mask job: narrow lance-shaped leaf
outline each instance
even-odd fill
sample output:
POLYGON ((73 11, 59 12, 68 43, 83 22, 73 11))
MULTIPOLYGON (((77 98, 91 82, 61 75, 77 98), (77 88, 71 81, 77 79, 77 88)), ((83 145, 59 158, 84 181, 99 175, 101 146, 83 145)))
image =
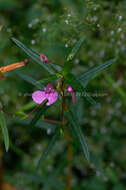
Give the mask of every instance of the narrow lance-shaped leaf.
POLYGON ((49 142, 45 150, 44 151, 44 152, 41 157, 38 163, 37 169, 38 168, 39 169, 42 165, 43 163, 46 159, 48 155, 52 149, 56 142, 59 136, 59 131, 57 127, 56 127, 54 132, 54 136, 52 138, 49 142))
POLYGON ((47 77, 42 79, 42 80, 37 81, 38 84, 42 84, 43 85, 44 84, 45 85, 51 82, 52 81, 57 79, 57 75, 51 75, 47 77))
POLYGON ((90 153, 91 157, 91 161, 89 161, 95 165, 95 166, 103 176, 104 174, 104 172, 99 160, 97 154, 94 152, 92 152, 90 153))
POLYGON ((67 112, 65 112, 65 115, 68 120, 70 124, 69 126, 73 129, 74 134, 78 139, 82 147, 83 152, 87 160, 90 161, 90 158, 87 144, 83 133, 79 124, 76 119, 78 118, 75 119, 75 117, 71 111, 70 110, 67 112))
POLYGON ((2 110, 0 110, 0 126, 2 130, 3 137, 6 150, 7 152, 9 148, 9 137, 8 130, 6 124, 5 117, 4 119, 4 114, 2 110))
POLYGON ((73 61, 72 61, 75 56, 79 50, 85 38, 83 37, 81 37, 80 40, 78 40, 76 44, 73 48, 70 54, 68 55, 67 60, 64 65, 62 72, 63 76, 64 76, 68 73, 70 73, 73 61))
MULTIPOLYGON (((33 60, 41 66, 51 74, 55 74, 55 73, 54 69, 49 65, 51 64, 42 64, 40 59, 40 55, 26 46, 21 42, 18 40, 14 38, 12 38, 12 41, 19 47, 33 60)), ((52 66, 56 69, 58 68, 57 64, 55 68, 55 66, 56 65, 51 63, 52 66)), ((60 66, 59 67, 60 69, 60 66)))
POLYGON ((102 71, 102 70, 106 68, 116 61, 116 58, 112 59, 107 61, 103 64, 97 66, 93 68, 86 72, 85 72, 77 77, 77 78, 81 83, 85 88, 86 86, 90 80, 91 80, 96 76, 97 76, 98 73, 102 71))
POLYGON ((62 69, 62 67, 61 66, 50 62, 49 64, 58 71, 61 71, 62 69))
POLYGON ((25 155, 25 151, 24 153, 23 150, 18 147, 10 140, 10 149, 18 155, 20 156, 24 156, 25 155))
POLYGON ((16 113, 24 112, 29 110, 33 108, 37 105, 35 102, 31 101, 32 102, 29 102, 21 107, 16 113))
POLYGON ((48 109, 48 105, 47 107, 46 104, 48 100, 44 101, 45 102, 41 105, 37 105, 40 106, 36 112, 35 116, 34 117, 31 121, 29 125, 32 127, 36 126, 35 125, 41 117, 46 111, 48 109))
POLYGON ((68 61, 72 60, 79 50, 81 46, 84 41, 85 37, 81 37, 77 42, 73 48, 70 54, 68 55, 67 60, 68 61))
POLYGON ((15 72, 18 76, 27 82, 33 85, 33 86, 38 87, 36 88, 42 90, 44 87, 45 86, 39 83, 37 82, 39 81, 37 81, 30 76, 17 72, 15 72))
POLYGON ((100 103, 98 103, 88 94, 89 93, 85 91, 85 97, 89 103, 97 107, 98 109, 100 107, 100 103))
POLYGON ((126 94, 124 89, 123 89, 115 83, 115 82, 109 74, 104 74, 105 79, 108 83, 108 84, 112 86, 110 87, 114 87, 113 88, 120 96, 124 101, 123 102, 125 105, 126 101, 126 94))
POLYGON ((44 183, 46 180, 46 176, 38 174, 36 171, 32 171, 32 173, 30 169, 30 172, 28 169, 27 173, 25 172, 20 172, 22 173, 18 172, 16 175, 17 177, 22 180, 27 180, 29 182, 37 184, 35 185, 39 184, 39 185, 44 183))

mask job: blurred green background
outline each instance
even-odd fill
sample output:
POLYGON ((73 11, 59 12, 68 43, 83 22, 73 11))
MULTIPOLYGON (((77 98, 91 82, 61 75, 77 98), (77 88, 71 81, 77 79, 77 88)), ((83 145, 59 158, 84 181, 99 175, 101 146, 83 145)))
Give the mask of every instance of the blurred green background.
MULTIPOLYGON (((23 42, 24 44, 40 53, 44 53, 52 62, 62 66, 71 49, 82 34, 86 38, 81 49, 74 60, 74 66, 71 71, 76 75, 117 56, 117 61, 88 84, 88 92, 94 95, 94 99, 101 104, 100 108, 94 107, 85 100, 76 98, 75 108, 80 122, 87 139, 88 144, 93 160, 96 156, 103 169, 103 175, 93 163, 88 164, 75 141, 74 146, 78 148, 73 150, 72 169, 72 190, 104 190, 108 189, 115 190, 126 190, 126 184, 126 114, 125 110, 126 102, 126 81, 125 83, 126 72, 126 0, 93 0, 53 0, 49 1, 39 0, 21 0, 0 0, 0 24, 4 25, 0 33, 0 67, 20 61, 22 61, 27 57, 24 52, 13 43, 10 39, 14 37, 23 42), (95 94, 101 94, 104 96, 95 96, 95 94)), ((4 172, 0 171, 6 181, 20 190, 58 190, 66 189, 66 181, 67 165, 63 166, 64 155, 66 151, 66 141, 62 139, 56 144, 48 158, 40 170, 36 169, 37 163, 45 147, 49 141, 52 135, 52 130, 50 126, 42 126, 41 122, 31 134, 26 134, 26 129, 30 127, 18 119, 5 115, 9 131, 11 143, 10 150, 6 153, 4 148, 3 162, 4 172)), ((0 80, 0 101, 4 106, 7 112, 14 113, 32 101, 31 94, 35 89, 32 85, 22 80, 13 71, 6 74, 5 80, 0 80)), ((49 75, 29 58, 29 65, 16 71, 30 75, 36 79, 41 79, 49 75)), ((60 119, 60 112, 55 105, 47 112, 46 117, 52 119, 60 119)))

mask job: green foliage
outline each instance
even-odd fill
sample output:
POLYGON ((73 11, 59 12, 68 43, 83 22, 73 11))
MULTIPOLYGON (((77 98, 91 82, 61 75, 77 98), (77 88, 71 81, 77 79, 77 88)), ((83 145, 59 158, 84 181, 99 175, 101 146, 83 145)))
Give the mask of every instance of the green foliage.
POLYGON ((31 121, 29 125, 32 127, 36 126, 35 125, 41 117, 43 114, 44 116, 44 114, 48 108, 46 105, 47 101, 46 101, 41 105, 39 106, 38 110, 37 110, 35 115, 33 119, 31 121))
POLYGON ((67 117, 70 124, 70 128, 71 126, 74 132, 74 135, 78 137, 76 138, 78 138, 80 143, 82 147, 83 152, 87 160, 89 161, 90 159, 88 148, 86 141, 80 126, 78 121, 76 117, 75 118, 75 114, 73 114, 69 109, 69 112, 66 112, 66 117, 67 117))
POLYGON ((42 89, 45 87, 40 83, 37 82, 39 81, 37 81, 30 76, 17 72, 16 73, 18 76, 19 77, 25 81, 31 84, 37 88, 41 90, 42 89))
POLYGON ((2 130, 3 137, 6 150, 7 152, 9 148, 9 140, 8 129, 7 128, 5 119, 4 114, 2 110, 0 110, 0 126, 2 130))
POLYGON ((104 69, 111 65, 112 64, 116 61, 115 57, 114 59, 110 59, 112 60, 107 61, 104 63, 93 68, 86 72, 85 72, 79 76, 78 77, 79 82, 80 81, 84 88, 85 87, 86 87, 89 81, 93 79, 96 75, 104 69))
POLYGON ((81 46, 84 41, 85 37, 81 37, 77 42, 75 46, 73 48, 70 54, 68 55, 67 60, 68 61, 72 60, 80 49, 81 46))
POLYGON ((16 38, 12 38, 12 41, 18 46, 31 58, 37 63, 40 65, 46 70, 50 73, 54 74, 55 73, 51 67, 47 64, 42 64, 40 59, 40 55, 35 52, 32 50, 28 48, 22 43, 20 41, 15 39, 16 38))
POLYGON ((78 78, 71 74, 69 74, 68 76, 67 74, 66 83, 70 85, 74 88, 75 92, 79 93, 78 92, 82 95, 80 96, 82 96, 88 100, 86 101, 88 101, 95 106, 99 106, 99 104, 97 104, 95 100, 89 95, 87 94, 86 90, 82 85, 78 79, 78 78))
POLYGON ((51 75, 43 79, 38 81, 38 84, 45 84, 43 85, 50 83, 48 82, 53 81, 57 79, 57 75, 51 75))
POLYGON ((64 65, 63 71, 62 71, 65 75, 71 71, 73 61, 72 63, 72 61, 74 57, 75 57, 77 53, 80 49, 81 46, 84 41, 85 37, 81 37, 77 42, 68 56, 66 61, 64 65))
POLYGON ((1 110, 2 118, 0 126, 5 125, 1 130, 1 136, 3 137, 6 149, 10 150, 6 153, 4 152, 4 171, 5 180, 20 189, 38 190, 45 189, 66 189, 66 177, 68 180, 68 166, 71 165, 72 175, 71 181, 72 185, 71 189, 103 190, 108 189, 117 190, 115 189, 125 190, 125 174, 126 170, 125 165, 126 160, 125 141, 125 125, 126 121, 125 114, 125 93, 126 89, 125 80, 126 76, 125 72, 126 68, 125 64, 126 56, 125 52, 126 46, 125 11, 126 1, 94 1, 90 0, 66 1, 30 1, 6 0, 0 2, 0 9, 1 23, 3 27, 0 31, 0 59, 1 63, 0 67, 13 63, 22 61, 29 56, 29 64, 25 67, 4 74, 5 79, 0 81, 0 97, 5 113, 1 110), (55 104, 48 108, 45 104, 40 106, 35 112, 32 112, 36 105, 32 100, 31 95, 36 89, 43 90, 46 85, 51 82, 56 88, 59 94, 59 99, 55 104), (65 101, 66 105, 65 118, 64 123, 62 120, 63 114, 61 106, 62 104, 62 95, 61 91, 62 79, 65 86, 65 101), (75 103, 72 106, 71 93, 67 94, 67 90, 68 84, 72 86, 75 96, 75 103), (40 57, 40 53, 45 54, 51 63, 41 63, 40 57), (67 150, 70 145, 73 158, 68 162, 67 150), (66 141, 64 132, 67 127, 69 130, 69 137, 66 141), (10 143, 7 139, 7 128, 9 129, 10 143), (39 160, 40 160, 39 170, 35 170, 39 160), (10 117, 14 111, 17 117, 10 117), (18 46, 15 46, 11 43, 10 38, 18 46), (89 159, 89 151, 90 153, 90 162, 85 161, 89 159), (31 111, 31 116, 25 119, 31 111), (84 159, 82 152, 83 151, 86 159, 84 159), (107 71, 101 72, 108 67, 107 71), (68 108, 73 111, 67 111, 68 108), (62 132, 62 136, 58 131, 62 132), (6 128, 5 121, 8 127, 6 128), (88 152, 87 143, 89 148, 88 152))
POLYGON ((40 159, 37 167, 39 169, 42 165, 43 163, 46 159, 48 155, 52 149, 58 139, 59 135, 59 131, 57 127, 56 126, 54 133, 54 135, 51 140, 50 140, 48 145, 47 146, 40 159))

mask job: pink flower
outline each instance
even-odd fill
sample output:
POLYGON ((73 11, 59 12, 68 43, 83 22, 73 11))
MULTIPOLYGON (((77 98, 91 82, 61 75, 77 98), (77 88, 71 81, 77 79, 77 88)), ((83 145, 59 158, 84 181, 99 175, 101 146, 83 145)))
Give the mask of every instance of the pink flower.
POLYGON ((47 57, 43 54, 40 54, 40 59, 43 64, 43 59, 45 63, 49 63, 49 61, 47 57))
POLYGON ((44 91, 35 91, 32 95, 32 97, 33 101, 37 103, 37 104, 41 104, 43 101, 47 99, 49 101, 45 104, 48 106, 49 106, 55 102, 56 102, 57 98, 58 98, 58 94, 54 89, 52 84, 50 83, 45 87, 44 91))
POLYGON ((71 86, 69 85, 67 89, 68 92, 72 94, 72 104, 76 103, 75 102, 75 99, 74 92, 71 86))

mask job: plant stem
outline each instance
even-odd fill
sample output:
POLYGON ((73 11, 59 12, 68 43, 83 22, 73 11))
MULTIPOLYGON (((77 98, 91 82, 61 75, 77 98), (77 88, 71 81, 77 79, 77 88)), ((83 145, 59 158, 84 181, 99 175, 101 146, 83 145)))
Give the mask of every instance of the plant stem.
MULTIPOLYGON (((68 155, 67 153, 68 165, 68 169, 66 177, 66 190, 71 190, 71 186, 72 172, 72 166, 71 162, 72 158, 72 154, 71 145, 70 146, 69 142, 71 139, 69 136, 68 132, 68 128, 66 128, 65 131, 65 139, 68 140, 67 151, 68 155)), ((65 121, 64 112, 67 108, 66 106, 65 95, 64 90, 65 88, 64 81, 62 78, 61 94, 62 92, 62 116, 61 114, 62 118, 61 127, 62 129, 65 124, 65 121)))
MULTIPOLYGON (((67 148, 67 152, 68 152, 67 156, 68 160, 68 169, 67 167, 68 171, 67 169, 66 183, 66 190, 71 190, 71 186, 72 174, 72 163, 71 165, 72 157, 72 151, 70 143, 68 143, 67 148)), ((65 138, 69 141, 70 139, 68 132, 68 129, 66 128, 65 138)))
POLYGON ((49 123, 53 123, 56 124, 60 121, 55 120, 46 119, 42 120, 49 123))

